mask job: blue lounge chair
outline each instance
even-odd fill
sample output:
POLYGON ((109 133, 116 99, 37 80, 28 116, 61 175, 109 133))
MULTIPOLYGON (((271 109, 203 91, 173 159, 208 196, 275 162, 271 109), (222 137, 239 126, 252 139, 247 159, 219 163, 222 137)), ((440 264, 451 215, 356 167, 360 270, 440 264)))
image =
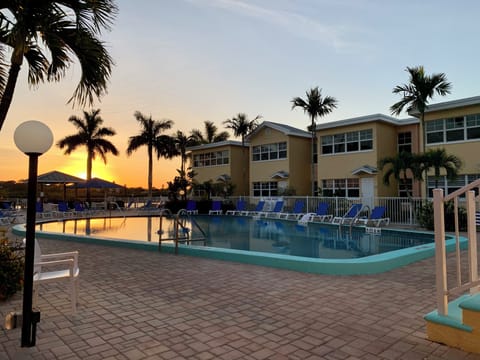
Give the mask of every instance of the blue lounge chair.
POLYGON ((265 202, 264 200, 260 200, 253 211, 250 211, 246 210, 241 212, 241 215, 254 216, 255 216, 260 212, 262 212, 265 204, 265 202))
POLYGON ((337 224, 349 224, 355 221, 357 217, 363 206, 361 203, 357 203, 359 204, 353 204, 344 216, 340 217, 334 217, 332 221, 332 223, 337 224))
POLYGON ((363 224, 367 226, 371 224, 372 225, 376 227, 379 227, 383 222, 387 226, 388 226, 390 222, 389 218, 384 216, 384 215, 386 211, 386 207, 384 206, 376 206, 371 212, 369 217, 367 218, 361 218, 357 219, 357 222, 363 224))
POLYGON ((212 207, 210 211, 209 209, 209 215, 222 215, 223 213, 222 208, 221 210, 222 202, 219 200, 216 200, 212 201, 212 207))
POLYGON ((235 210, 227 210, 226 215, 240 215, 242 211, 245 211, 247 206, 247 202, 244 200, 241 199, 237 201, 235 210))
POLYGON ((282 211, 284 205, 284 201, 282 200, 277 200, 274 207, 271 211, 262 211, 257 214, 256 215, 256 216, 261 217, 278 217, 279 215, 282 211))
POLYGON ((292 212, 285 212, 279 213, 278 217, 288 219, 293 217, 296 221, 297 220, 303 215, 305 206, 305 202, 302 200, 296 200, 292 212))
POLYGON ((68 217, 74 215, 74 213, 69 207, 67 202, 62 201, 58 203, 58 209, 57 214, 62 216, 64 217, 68 217))
POLYGON ((304 225, 308 223, 309 222, 328 222, 332 221, 333 215, 332 215, 328 213, 329 205, 329 204, 325 202, 320 202, 317 207, 316 212, 312 213, 308 213, 304 215, 300 218, 298 222, 300 225, 304 225))
POLYGON ((195 200, 188 200, 187 203, 186 208, 187 214, 191 214, 190 215, 194 214, 198 214, 197 205, 195 200))

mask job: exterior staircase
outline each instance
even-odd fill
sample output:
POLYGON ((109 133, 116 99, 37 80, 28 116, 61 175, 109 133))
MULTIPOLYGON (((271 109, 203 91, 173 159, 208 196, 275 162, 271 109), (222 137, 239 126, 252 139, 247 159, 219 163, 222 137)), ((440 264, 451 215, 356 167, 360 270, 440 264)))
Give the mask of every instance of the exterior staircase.
POLYGON ((448 315, 440 315, 437 310, 431 312, 424 317, 427 323, 427 336, 430 340, 470 352, 476 353, 480 353, 480 294, 474 295, 464 295, 452 301, 448 305, 448 315))
POLYGON ((435 232, 435 255, 436 277, 437 309, 425 315, 427 335, 428 339, 437 342, 466 351, 480 354, 480 295, 479 290, 480 282, 478 274, 477 231, 476 232, 477 220, 476 203, 479 199, 475 195, 474 189, 480 192, 480 178, 462 188, 444 197, 442 189, 435 189, 433 193, 435 232), (448 271, 455 272, 456 284, 447 284, 447 266, 445 240, 444 207, 445 203, 453 200, 455 212, 455 225, 456 245, 455 268, 448 271), (459 236, 459 226, 458 209, 459 201, 464 201, 467 212, 467 236, 468 244, 467 257, 463 256, 463 261, 468 260, 466 268, 467 275, 462 274, 462 257, 460 253, 459 236))

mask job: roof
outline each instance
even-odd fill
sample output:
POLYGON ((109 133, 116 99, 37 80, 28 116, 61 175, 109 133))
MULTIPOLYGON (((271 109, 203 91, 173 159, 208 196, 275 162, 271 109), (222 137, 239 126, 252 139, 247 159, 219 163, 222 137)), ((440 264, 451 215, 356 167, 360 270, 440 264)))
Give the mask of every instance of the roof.
POLYGON ((247 136, 247 140, 254 136, 260 131, 265 128, 271 128, 276 130, 288 136, 296 136, 300 137, 311 138, 311 133, 291 126, 283 124, 268 121, 264 121, 252 132, 247 136))
POLYGON ((397 126, 414 124, 420 123, 418 119, 413 117, 404 119, 399 119, 386 115, 380 113, 352 118, 345 119, 332 122, 317 124, 316 127, 316 131, 320 130, 334 128, 341 126, 345 126, 354 125, 371 122, 382 122, 390 124, 397 126))
MULTIPOLYGON (((226 141, 217 142, 205 144, 196 145, 196 146, 187 147, 187 151, 201 150, 215 148, 223 146, 240 146, 241 148, 242 144, 241 141, 226 140, 226 141)), ((243 147, 249 147, 249 143, 245 143, 243 147)))
MULTIPOLYGON (((477 105, 480 105, 480 96, 471 97, 455 100, 444 102, 428 105, 425 113, 428 113, 442 110, 446 110, 461 107, 477 105)), ((420 115, 420 113, 416 110, 411 112, 411 115, 420 115)))
POLYGON ((49 172, 44 174, 38 175, 37 180, 38 183, 51 183, 49 184, 56 183, 81 183, 85 182, 85 180, 65 173, 58 171, 51 171, 49 172))

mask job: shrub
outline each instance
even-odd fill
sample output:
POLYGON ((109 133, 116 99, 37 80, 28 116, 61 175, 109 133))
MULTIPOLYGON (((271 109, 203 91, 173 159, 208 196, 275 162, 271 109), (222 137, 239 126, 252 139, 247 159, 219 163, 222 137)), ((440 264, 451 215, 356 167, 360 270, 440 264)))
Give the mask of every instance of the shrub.
MULTIPOLYGON (((429 230, 434 230, 434 219, 433 202, 429 202, 419 208, 417 215, 417 219, 420 225, 425 228, 429 230)), ((454 205, 453 201, 450 201, 445 204, 444 213, 445 231, 455 231, 454 210, 454 205)), ((459 224, 459 231, 466 231, 467 223, 467 216, 465 208, 459 206, 458 210, 459 224)))
POLYGON ((0 244, 0 300, 4 300, 9 298, 22 288, 23 281, 23 274, 24 266, 23 257, 18 253, 14 247, 3 241, 0 244))

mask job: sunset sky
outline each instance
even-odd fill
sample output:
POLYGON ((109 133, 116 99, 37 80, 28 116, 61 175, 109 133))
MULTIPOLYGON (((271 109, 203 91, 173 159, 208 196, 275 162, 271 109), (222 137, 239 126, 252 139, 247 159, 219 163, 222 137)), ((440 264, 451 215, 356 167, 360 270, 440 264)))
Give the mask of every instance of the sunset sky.
MULTIPOLYGON (((143 147, 128 158, 125 153, 129 136, 136 135, 140 129, 133 115, 137 110, 158 120, 171 119, 175 124, 168 134, 181 130, 187 132, 194 128, 203 129, 204 120, 211 120, 223 131, 222 121, 244 111, 251 119, 260 113, 265 120, 283 123, 305 129, 310 120, 301 110, 291 110, 291 99, 296 96, 304 97, 306 90, 319 85, 324 94, 336 97, 339 103, 338 109, 319 121, 331 121, 377 113, 389 114, 389 107, 400 98, 391 92, 394 86, 408 81, 406 66, 424 65, 428 73, 444 72, 453 87, 451 95, 432 101, 438 102, 480 95, 480 54, 478 20, 480 5, 479 1, 413 0, 396 1, 371 0, 118 0, 119 13, 111 32, 103 35, 115 63, 107 95, 93 106, 100 109, 106 125, 112 127, 118 132, 111 140, 121 152, 120 157, 109 156, 106 166, 99 160, 94 163, 93 175, 131 186, 147 187, 147 154, 143 147)), ((0 135, 0 180, 19 180, 27 177, 27 158, 13 144, 13 132, 21 122, 32 119, 43 121, 52 129, 56 141, 77 131, 67 120, 70 115, 82 116, 82 110, 65 104, 74 91, 80 72, 79 65, 73 65, 61 83, 42 84, 36 89, 29 89, 26 80, 26 67, 22 70, 7 119, 0 135)), ((84 177, 87 157, 80 150, 66 157, 58 147, 54 146, 39 159, 39 173, 57 170, 84 177)), ((154 162, 154 186, 159 188, 176 175, 175 169, 180 167, 180 158, 154 162)))

